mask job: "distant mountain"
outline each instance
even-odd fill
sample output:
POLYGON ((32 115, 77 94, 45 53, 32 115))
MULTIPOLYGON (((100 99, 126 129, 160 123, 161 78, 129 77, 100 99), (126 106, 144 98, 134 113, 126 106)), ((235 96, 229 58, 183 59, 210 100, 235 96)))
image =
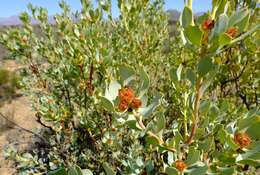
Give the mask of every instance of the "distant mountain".
MULTIPOLYGON (((19 18, 19 16, 9 16, 11 17, 1 18, 0 19, 0 26, 15 26, 20 25, 22 24, 19 18)), ((179 19, 181 12, 177 11, 179 10, 172 9, 174 10, 167 10, 167 12, 169 16, 169 23, 171 24, 175 24, 179 19)), ((50 16, 49 18, 49 22, 53 24, 55 23, 54 16, 50 16)), ((37 20, 33 19, 31 19, 31 23, 34 24, 38 24, 37 20)), ((194 15, 196 16, 200 16, 204 14, 204 12, 199 12, 194 15)))
MULTIPOLYGON (((0 26, 17 26, 22 24, 22 22, 20 20, 19 16, 9 16, 11 17, 1 18, 0 19, 0 26)), ((54 17, 52 16, 49 17, 49 22, 53 24, 54 23, 55 23, 54 17)), ((32 18, 31 19, 31 23, 35 25, 36 24, 38 24, 38 21, 32 18)))
MULTIPOLYGON (((168 13, 169 18, 169 22, 170 24, 175 23, 179 20, 181 14, 182 13, 177 10, 173 9, 174 10, 169 10, 165 11, 168 13)), ((199 13, 195 13, 195 17, 197 17, 202 15, 206 12, 197 12, 199 13)))
POLYGON ((17 25, 21 24, 20 20, 18 16, 9 16, 11 17, 4 18, 0 18, 0 25, 2 26, 17 25))
POLYGON ((168 15, 170 20, 174 20, 174 21, 179 19, 179 18, 181 14, 178 10, 172 9, 173 10, 168 10, 166 11, 168 15))

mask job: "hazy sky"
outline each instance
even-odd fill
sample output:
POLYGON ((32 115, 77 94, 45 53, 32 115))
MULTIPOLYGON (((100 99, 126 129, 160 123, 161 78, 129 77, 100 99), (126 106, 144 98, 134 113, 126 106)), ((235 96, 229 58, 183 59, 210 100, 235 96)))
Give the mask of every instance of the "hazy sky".
MULTIPOLYGON (((59 0, 0 0, 0 17, 7 17, 19 14, 22 11, 26 11, 27 9, 27 4, 30 3, 47 8, 49 12, 50 15, 52 15, 60 11, 59 10, 58 4, 59 0)), ((197 12, 206 11, 210 9, 211 7, 211 0, 194 0, 194 10, 197 12)), ((181 10, 183 7, 184 1, 182 0, 165 0, 165 8, 166 10, 170 9, 174 9, 181 10)), ((74 10, 80 9, 80 0, 65 0, 71 7, 74 10)), ((112 0, 112 4, 113 14, 116 18, 118 16, 117 1, 118 0, 112 0)))

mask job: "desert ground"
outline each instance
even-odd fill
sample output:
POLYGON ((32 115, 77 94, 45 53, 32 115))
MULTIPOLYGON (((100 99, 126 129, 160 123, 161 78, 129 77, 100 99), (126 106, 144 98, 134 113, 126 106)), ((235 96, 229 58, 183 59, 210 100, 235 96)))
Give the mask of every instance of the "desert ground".
MULTIPOLYGON (((32 135, 24 130, 19 128, 19 126, 29 130, 33 130, 39 126, 36 121, 34 117, 34 113, 31 108, 28 97, 21 95, 18 91, 15 97, 9 101, 5 102, 3 106, 0 107, 0 112, 6 116, 10 120, 16 124, 14 124, 9 122, 5 119, 1 117, 0 120, 0 148, 1 152, 0 157, 0 175, 9 175, 16 174, 13 165, 15 163, 4 159, 2 152, 4 147, 14 145, 18 150, 27 149, 32 141, 32 135), (18 126, 14 125, 17 124, 18 126)), ((4 65, 2 67, 11 71, 15 71, 21 67, 15 61, 11 60, 5 60, 0 63, 4 65)))

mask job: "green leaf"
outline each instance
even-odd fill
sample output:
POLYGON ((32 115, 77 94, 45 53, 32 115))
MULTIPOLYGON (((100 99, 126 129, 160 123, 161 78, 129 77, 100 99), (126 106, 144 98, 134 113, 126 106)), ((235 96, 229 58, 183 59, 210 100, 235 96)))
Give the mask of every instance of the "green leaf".
POLYGON ((108 99, 106 97, 100 96, 99 99, 100 97, 101 104, 107 111, 112 112, 114 111, 114 104, 108 99))
POLYGON ((109 163, 103 163, 103 167, 106 173, 106 175, 116 175, 116 174, 113 170, 108 164, 109 163))
POLYGON ((135 70, 129 66, 125 65, 121 65, 120 64, 119 69, 120 83, 124 86, 126 85, 134 78, 135 74, 135 70))
POLYGON ((183 68, 182 64, 180 64, 176 72, 177 78, 179 82, 181 78, 181 73, 183 68))
POLYGON ((77 173, 79 172, 73 167, 71 167, 70 169, 69 167, 68 174, 69 175, 81 175, 77 173))
POLYGON ((222 46, 229 44, 232 40, 232 38, 228 35, 226 33, 222 33, 221 35, 220 33, 219 40, 219 45, 222 46))
POLYGON ((30 20, 28 13, 24 12, 22 12, 19 17, 20 20, 24 23, 28 23, 30 20))
POLYGON ((204 141, 199 144, 199 149, 204 151, 207 152, 212 149, 212 145, 214 144, 214 137, 212 136, 208 137, 204 140, 204 141))
POLYGON ((188 172, 192 175, 205 175, 208 169, 208 167, 209 166, 205 165, 201 167, 198 167, 194 168, 190 171, 188 172))
POLYGON ((148 75, 142 67, 140 70, 140 76, 142 83, 142 84, 139 95, 141 97, 146 93, 150 85, 150 80, 148 75))
POLYGON ((182 12, 181 17, 181 21, 180 19, 181 26, 185 28, 190 25, 192 24, 193 16, 192 11, 189 7, 185 6, 182 12))
POLYGON ((82 171, 82 175, 93 175, 93 173, 88 169, 83 169, 82 171))
POLYGON ((118 92, 121 87, 121 86, 118 82, 114 80, 115 81, 111 81, 107 89, 106 88, 105 97, 111 101, 115 100, 118 95, 118 92))
POLYGON ((174 136, 175 134, 174 141, 174 145, 171 146, 176 147, 176 149, 179 149, 180 147, 181 140, 182 142, 184 140, 182 136, 179 132, 180 131, 175 131, 174 136))
POLYGON ((177 71, 177 69, 173 67, 173 68, 170 69, 170 75, 171 79, 174 83, 178 82, 178 78, 176 73, 177 71))
POLYGON ((248 13, 247 16, 242 20, 238 23, 235 25, 238 26, 239 32, 240 33, 244 32, 247 28, 249 23, 250 16, 248 13))
POLYGON ((67 175, 67 173, 64 167, 60 167, 62 168, 59 168, 56 170, 49 172, 48 175, 67 175))
POLYGON ((231 135, 229 134, 227 134, 226 137, 226 143, 230 146, 233 151, 234 149, 234 151, 238 149, 239 147, 234 141, 231 135))
POLYGON ((238 122, 238 130, 244 130, 242 129, 248 128, 252 126, 252 124, 256 123, 260 121, 260 116, 259 116, 252 114, 253 115, 247 114, 245 118, 240 119, 238 122))
POLYGON ((79 28, 75 28, 74 31, 74 35, 75 33, 76 37, 79 37, 80 35, 80 33, 78 29, 79 28))
POLYGON ((228 16, 224 14, 222 14, 221 16, 220 14, 218 21, 217 21, 215 26, 213 30, 213 33, 214 35, 218 35, 225 32, 228 28, 228 16))
POLYGON ((140 167, 142 167, 144 164, 143 158, 142 157, 138 157, 136 160, 136 164, 140 167))
POLYGON ((260 134, 259 130, 260 126, 260 122, 259 118, 260 118, 258 115, 258 121, 253 123, 252 124, 246 131, 249 135, 251 138, 256 140, 260 138, 260 134))
POLYGON ((185 36, 187 40, 188 40, 194 45, 199 46, 201 45, 202 35, 203 35, 202 32, 198 26, 193 26, 189 25, 191 26, 186 27, 184 31, 185 36))
POLYGON ((230 151, 228 152, 223 152, 219 153, 218 157, 217 158, 218 160, 226 165, 232 165, 234 164, 236 159, 235 160, 236 155, 230 151))
POLYGON ((220 8, 218 7, 222 4, 223 0, 212 0, 212 3, 213 7, 220 8))
POLYGON ((75 167, 74 167, 77 172, 77 175, 83 175, 82 171, 80 167, 76 165, 75 167))
POLYGON ((145 139, 147 144, 151 145, 155 145, 155 146, 159 145, 159 140, 157 138, 150 136, 146 136, 145 139))
POLYGON ((90 9, 89 11, 89 15, 94 22, 95 17, 95 13, 94 10, 90 9))
POLYGON ((207 114, 209 110, 211 105, 211 101, 209 100, 205 100, 201 102, 199 110, 202 114, 207 114))
POLYGON ((100 0, 100 4, 103 10, 107 12, 109 12, 110 8, 111 8, 111 4, 108 2, 104 0, 102 0, 101 2, 100 0))
POLYGON ((247 159, 239 161, 239 164, 249 165, 254 167, 258 167, 260 163, 259 158, 260 160, 260 156, 258 159, 258 160, 247 159))
POLYGON ((195 148, 191 148, 191 149, 188 154, 187 161, 186 159, 186 164, 189 166, 195 164, 198 160, 199 162, 200 156, 200 152, 199 151, 194 149, 195 148))
POLYGON ((235 174, 235 168, 233 167, 219 167, 218 170, 220 173, 220 174, 227 175, 231 175, 235 174))
POLYGON ((152 160, 148 160, 145 166, 145 168, 149 175, 150 173, 151 175, 151 173, 154 169, 154 164, 152 160))
POLYGON ((218 138, 219 138, 221 143, 224 144, 226 140, 226 134, 227 134, 224 129, 225 128, 222 128, 218 130, 218 138))
POLYGON ((136 119, 130 119, 125 122, 125 123, 130 129, 139 130, 140 131, 141 130, 139 125, 137 123, 136 119))
POLYGON ((190 69, 187 69, 186 74, 187 79, 191 82, 192 85, 195 85, 196 77, 195 73, 190 69))
POLYGON ((228 26, 230 27, 234 27, 234 26, 245 18, 246 18, 247 14, 248 16, 248 11, 244 9, 239 10, 238 12, 236 12, 230 16, 232 17, 229 18, 229 22, 228 26))
POLYGON ((156 122, 157 120, 156 124, 157 128, 156 126, 156 131, 157 133, 161 131, 161 130, 165 128, 166 124, 166 120, 164 114, 161 112, 157 115, 156 122))
POLYGON ((197 26, 198 24, 199 26, 206 20, 210 18, 210 15, 208 13, 204 13, 200 16, 197 16, 195 21, 197 26))
POLYGON ((167 167, 165 171, 166 174, 169 175, 178 175, 178 173, 177 169, 176 169, 173 167, 167 167))
POLYGON ((213 70, 214 70, 215 66, 212 62, 211 58, 207 57, 205 58, 203 58, 199 61, 198 66, 198 71, 200 75, 200 76, 204 76, 205 75, 209 72, 213 70))
POLYGON ((216 12, 216 16, 220 16, 219 15, 227 12, 224 11, 229 7, 229 2, 226 1, 228 0, 218 0, 217 11, 216 12))
POLYGON ((251 146, 250 150, 249 150, 242 154, 239 154, 236 158, 236 162, 240 162, 244 160, 257 160, 260 164, 260 141, 256 142, 253 146, 251 146))
POLYGON ((162 96, 161 95, 157 95, 153 100, 151 104, 149 106, 142 108, 141 107, 139 111, 140 113, 143 117, 147 117, 151 115, 155 109, 159 104, 160 100, 162 96))

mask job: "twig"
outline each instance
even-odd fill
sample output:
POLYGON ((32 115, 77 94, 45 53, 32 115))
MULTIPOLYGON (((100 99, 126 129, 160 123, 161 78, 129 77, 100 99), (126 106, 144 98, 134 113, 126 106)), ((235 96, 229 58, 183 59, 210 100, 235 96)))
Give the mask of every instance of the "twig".
MULTIPOLYGON (((176 152, 176 149, 168 146, 166 145, 165 144, 164 140, 157 136, 157 135, 150 131, 145 132, 151 137, 155 138, 159 143, 159 145, 163 145, 169 150, 173 152, 176 152)), ((144 130, 146 130, 146 126, 144 124, 142 120, 142 116, 140 116, 134 115, 136 119, 139 126, 144 130)))
POLYGON ((235 83, 236 91, 241 100, 242 100, 243 104, 245 104, 246 107, 249 111, 250 109, 250 105, 247 101, 247 98, 245 94, 242 94, 237 81, 235 81, 235 83))
POLYGON ((40 135, 36 133, 35 133, 32 131, 22 127, 22 126, 19 125, 9 119, 5 115, 0 112, 0 116, 10 123, 17 127, 18 128, 24 131, 36 136, 40 139, 47 145, 48 145, 48 143, 46 139, 40 135))
POLYGON ((246 61, 245 65, 242 69, 241 71, 237 76, 230 79, 226 80, 222 82, 221 83, 221 89, 223 89, 223 88, 227 83, 236 81, 240 79, 240 78, 243 74, 245 70, 246 66, 248 63, 248 61, 246 61))
POLYGON ((38 113, 36 113, 35 117, 36 115, 36 121, 41 125, 46 128, 47 128, 54 133, 55 133, 55 131, 52 127, 45 124, 41 121, 41 115, 38 113))
POLYGON ((94 89, 93 83, 93 80, 94 66, 93 62, 92 60, 90 67, 89 78, 88 83, 88 87, 89 93, 92 97, 94 89))

